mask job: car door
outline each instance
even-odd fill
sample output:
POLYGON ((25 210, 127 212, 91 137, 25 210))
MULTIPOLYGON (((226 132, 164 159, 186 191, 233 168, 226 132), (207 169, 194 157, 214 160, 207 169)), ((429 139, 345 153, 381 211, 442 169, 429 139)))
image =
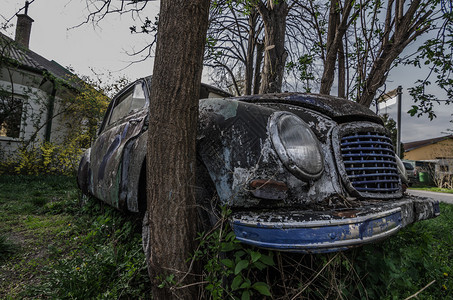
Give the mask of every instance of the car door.
POLYGON ((139 134, 143 126, 148 108, 145 85, 144 81, 139 81, 124 90, 123 92, 113 99, 113 103, 107 112, 103 122, 99 136, 93 144, 91 152, 91 157, 93 192, 94 196, 118 208, 122 206, 118 199, 121 171, 120 171, 123 150, 127 141, 139 134))

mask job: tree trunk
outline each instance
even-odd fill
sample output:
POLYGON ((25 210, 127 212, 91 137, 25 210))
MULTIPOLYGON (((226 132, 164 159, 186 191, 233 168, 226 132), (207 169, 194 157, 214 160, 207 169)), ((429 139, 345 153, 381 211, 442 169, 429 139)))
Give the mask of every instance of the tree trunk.
POLYGON ((326 47, 326 51, 323 76, 322 75, 321 81, 320 94, 330 94, 331 89, 334 79, 334 73, 337 55, 338 51, 335 44, 335 38, 336 34, 339 24, 340 12, 339 14, 338 4, 339 6, 338 0, 330 0, 330 6, 329 19, 327 36, 326 47))
POLYGON ((257 42, 256 53, 255 70, 254 77, 253 90, 253 94, 259 94, 259 90, 261 81, 261 73, 260 71, 262 63, 264 51, 264 44, 260 42, 258 44, 257 42))
POLYGON ((343 42, 341 41, 339 46, 338 53, 338 97, 345 98, 346 98, 346 73, 345 56, 343 42))
POLYGON ((194 251, 197 217, 193 187, 195 183, 195 149, 199 94, 202 70, 202 60, 208 21, 209 0, 161 0, 157 44, 150 97, 150 109, 147 164, 147 198, 149 230, 148 246, 149 252, 148 269, 152 285, 153 299, 196 299, 196 289, 188 288, 171 288, 167 285, 163 288, 157 288, 168 275, 173 274, 178 287, 195 282, 193 272, 186 261, 194 251))
MULTIPOLYGON (((364 83, 364 87, 360 96, 358 97, 357 102, 364 106, 369 107, 374 99, 377 89, 381 87, 386 81, 389 71, 394 61, 403 51, 407 46, 419 36, 427 31, 431 27, 425 23, 432 14, 433 10, 426 10, 422 9, 423 13, 418 12, 420 9, 420 0, 412 1, 404 14, 403 8, 405 0, 400 0, 395 2, 395 8, 394 23, 386 22, 385 32, 393 32, 393 36, 386 35, 382 42, 381 47, 379 50, 379 55, 375 60, 364 83)), ((390 6, 387 12, 387 19, 390 19, 392 8, 390 6)))
POLYGON ((403 51, 404 47, 398 44, 389 44, 384 50, 379 58, 377 58, 366 79, 363 90, 360 96, 357 100, 358 103, 366 107, 370 107, 375 96, 377 89, 383 85, 387 79, 388 73, 393 62, 398 56, 403 51))
POLYGON ((252 9, 248 17, 249 31, 248 41, 247 48, 246 67, 245 72, 245 95, 251 95, 252 93, 253 74, 254 70, 254 54, 256 46, 256 23, 258 15, 255 9, 252 9))
MULTIPOLYGON (((325 94, 329 95, 334 81, 336 60, 344 36, 348 27, 348 19, 355 2, 350 0, 346 0, 340 16, 340 9, 339 11, 340 4, 339 0, 331 0, 328 31, 326 44, 327 44, 324 66, 323 77, 322 75, 321 81, 320 94, 325 94)), ((354 15, 358 13, 355 11, 354 15)), ((354 16, 350 17, 354 19, 354 16)))
POLYGON ((269 1, 268 8, 263 2, 259 1, 257 5, 258 10, 263 20, 265 32, 264 51, 264 63, 261 78, 260 94, 271 93, 277 93, 281 91, 286 59, 288 55, 285 48, 286 17, 289 11, 289 7, 286 1, 278 1, 280 2, 269 1))

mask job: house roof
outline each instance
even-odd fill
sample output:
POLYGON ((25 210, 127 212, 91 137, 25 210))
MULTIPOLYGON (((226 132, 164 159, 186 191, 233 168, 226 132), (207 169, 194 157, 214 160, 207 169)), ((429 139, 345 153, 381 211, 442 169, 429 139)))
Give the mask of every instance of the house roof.
POLYGON ((441 141, 448 139, 453 138, 453 135, 448 135, 446 136, 438 137, 424 140, 416 141, 405 143, 403 144, 406 152, 420 148, 428 145, 435 144, 441 141))
MULTIPOLYGON (((42 73, 47 71, 56 77, 67 82, 68 82, 69 78, 76 76, 74 74, 53 60, 49 60, 38 54, 17 44, 14 40, 5 35, 0 32, 0 55, 6 56, 13 61, 19 64, 18 66, 36 73, 42 73)), ((72 83, 69 84, 74 87, 76 86, 72 83)))

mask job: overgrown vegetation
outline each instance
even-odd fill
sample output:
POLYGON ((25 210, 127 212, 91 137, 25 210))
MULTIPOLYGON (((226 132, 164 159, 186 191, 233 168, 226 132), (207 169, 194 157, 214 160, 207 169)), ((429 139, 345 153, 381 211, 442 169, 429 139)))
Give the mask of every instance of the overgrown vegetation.
POLYGON ((434 187, 425 186, 417 185, 419 186, 411 187, 411 189, 418 190, 422 190, 435 192, 448 193, 453 193, 453 190, 451 189, 442 188, 434 187))
POLYGON ((453 214, 453 205, 441 204, 441 216, 435 219, 420 222, 408 227, 394 237, 382 242, 369 245, 344 252, 314 255, 273 252, 244 246, 236 241, 233 234, 225 227, 221 227, 205 236, 201 239, 199 256, 204 258, 204 276, 205 284, 203 292, 206 298, 221 299, 231 298, 238 299, 255 299, 267 296, 273 299, 405 299, 417 294, 418 299, 450 299, 453 295, 453 214))
POLYGON ((75 174, 81 155, 83 151, 79 144, 79 137, 76 137, 73 141, 63 144, 59 144, 48 142, 40 142, 33 143, 27 146, 20 147, 14 155, 1 155, 4 153, 0 153, 0 174, 23 174, 27 175, 48 174, 55 174, 71 176, 75 174))
POLYGON ((88 148, 96 135, 98 127, 110 102, 109 96, 113 96, 130 81, 124 78, 111 79, 111 82, 105 82, 98 78, 94 79, 87 76, 73 75, 67 70, 67 76, 57 77, 53 74, 46 71, 32 75, 24 73, 19 67, 21 62, 10 57, 11 53, 19 52, 26 56, 26 52, 11 39, 0 35, 0 66, 4 72, 4 83, 0 88, 0 135, 10 140, 0 145, 0 174, 50 174, 73 175, 83 149, 88 148), (19 76, 26 78, 26 87, 19 86, 13 79, 19 76), (47 89, 45 83, 53 88, 47 89))
MULTIPOLYGON (((124 215, 92 199, 81 201, 74 178, 61 176, 0 176, 0 299, 150 299, 150 289, 144 254, 141 247, 140 217, 124 215)), ((199 247, 193 256, 202 264, 203 276, 199 282, 202 297, 206 299, 329 299, 404 299, 419 292, 416 299, 448 299, 453 297, 453 205, 441 204, 441 214, 438 218, 417 223, 407 228, 394 237, 382 242, 340 253, 311 255, 305 254, 287 254, 247 247, 237 242, 225 222, 219 222, 216 228, 208 232, 199 234, 199 247)), ((177 285, 172 278, 161 278, 162 285, 177 285)))
POLYGON ((0 176, 0 235, 16 246, 9 250, 9 259, 1 262, 0 269, 0 299, 34 299, 38 298, 67 299, 88 299, 149 298, 148 287, 148 278, 144 256, 141 246, 140 230, 136 218, 125 216, 109 207, 105 207, 93 199, 82 202, 73 177, 58 176, 0 176))
POLYGON ((4 235, 0 235, 0 261, 2 262, 6 260, 17 251, 18 247, 18 246, 11 241, 4 235))

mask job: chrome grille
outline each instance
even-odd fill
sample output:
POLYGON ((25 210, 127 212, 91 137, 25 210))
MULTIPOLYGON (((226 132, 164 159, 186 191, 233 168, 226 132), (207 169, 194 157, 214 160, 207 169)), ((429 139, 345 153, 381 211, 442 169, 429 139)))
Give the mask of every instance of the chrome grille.
POLYGON ((360 132, 342 136, 340 146, 342 158, 347 176, 353 187, 359 192, 364 193, 387 194, 398 193, 400 189, 399 184, 399 178, 396 160, 391 140, 385 134, 374 132, 360 132))

